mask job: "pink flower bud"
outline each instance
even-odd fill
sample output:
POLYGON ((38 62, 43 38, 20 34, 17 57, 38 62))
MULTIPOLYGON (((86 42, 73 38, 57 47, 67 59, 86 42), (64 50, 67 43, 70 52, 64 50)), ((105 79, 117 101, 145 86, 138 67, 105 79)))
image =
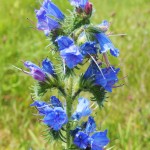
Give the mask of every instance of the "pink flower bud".
POLYGON ((92 11, 92 7, 93 9, 92 4, 93 3, 87 2, 85 6, 84 10, 87 15, 91 15, 92 11))

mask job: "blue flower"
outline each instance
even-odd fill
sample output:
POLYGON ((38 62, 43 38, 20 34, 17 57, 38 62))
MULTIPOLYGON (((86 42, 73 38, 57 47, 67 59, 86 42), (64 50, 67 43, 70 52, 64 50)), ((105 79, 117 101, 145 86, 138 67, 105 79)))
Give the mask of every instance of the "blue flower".
POLYGON ((87 4, 88 0, 69 0, 71 4, 72 5, 77 7, 81 7, 83 10, 86 4, 87 4))
POLYGON ((64 108, 59 107, 55 107, 55 108, 51 110, 48 114, 46 114, 43 120, 43 122, 54 130, 56 131, 60 130, 62 126, 66 123, 67 118, 67 114, 66 113, 63 109, 64 108))
POLYGON ((108 92, 112 92, 112 89, 115 83, 118 82, 118 78, 117 75, 120 70, 119 68, 115 69, 114 67, 111 67, 107 68, 103 68, 102 71, 105 77, 106 83, 104 84, 102 84, 103 80, 104 80, 101 74, 102 73, 97 74, 95 78, 95 83, 96 85, 100 85, 104 87, 106 91, 107 89, 108 92))
POLYGON ((56 41, 58 44, 60 52, 62 50, 70 47, 70 45, 74 45, 74 41, 66 36, 61 36, 57 38, 56 41))
POLYGON ((30 106, 41 107, 45 107, 43 106, 47 105, 47 103, 42 101, 34 101, 30 106))
POLYGON ((35 106, 39 112, 40 115, 45 115, 51 112, 52 108, 48 105, 48 103, 41 101, 37 101, 39 100, 35 101, 29 106, 35 106))
POLYGON ((63 20, 64 19, 64 15, 60 10, 55 4, 50 1, 52 0, 44 0, 42 7, 45 9, 47 16, 49 16, 52 17, 50 16, 57 18, 55 19, 63 20))
POLYGON ((82 44, 80 48, 81 50, 82 55, 84 55, 85 56, 90 54, 93 55, 97 54, 97 47, 94 45, 97 43, 93 42, 87 42, 83 44, 83 46, 82 44))
POLYGON ((84 75, 84 78, 87 79, 91 79, 95 80, 95 76, 97 73, 98 75, 100 71, 99 70, 97 66, 94 61, 91 61, 90 65, 89 66, 84 75))
POLYGON ((99 28, 104 32, 106 32, 108 29, 110 25, 108 21, 107 20, 103 20, 101 24, 98 25, 99 28))
POLYGON ((45 9, 44 10, 41 6, 40 10, 36 10, 35 13, 36 11, 36 16, 38 20, 37 27, 37 29, 44 31, 45 35, 48 36, 51 31, 52 30, 56 29, 60 27, 60 24, 58 22, 51 18, 47 16, 45 9))
POLYGON ((112 88, 113 88, 115 83, 118 82, 118 78, 117 75, 120 70, 119 68, 115 69, 115 68, 111 66, 111 67, 101 69, 101 72, 99 69, 95 63, 95 62, 92 61, 90 65, 85 73, 83 77, 86 79, 92 79, 94 84, 97 85, 99 85, 105 88, 105 90, 109 91, 107 92, 112 92, 112 88))
POLYGON ((30 61, 25 61, 24 64, 25 67, 29 69, 30 69, 31 72, 32 68, 38 69, 42 69, 40 67, 30 61))
POLYGON ((120 56, 119 55, 119 50, 115 48, 110 39, 103 33, 98 33, 97 35, 96 33, 96 38, 98 41, 100 45, 100 53, 106 53, 109 49, 111 54, 112 55, 116 57, 120 56))
POLYGON ((74 144, 80 148, 82 149, 86 149, 89 144, 89 137, 86 133, 79 131, 75 136, 74 140, 74 144))
POLYGON ((93 117, 89 116, 88 120, 86 124, 85 133, 89 134, 88 135, 93 132, 95 132, 96 128, 96 125, 94 120, 93 117))
POLYGON ((79 98, 78 101, 80 103, 78 103, 76 111, 73 113, 72 118, 74 120, 80 120, 81 118, 82 117, 87 116, 91 114, 90 104, 89 100, 88 100, 84 98, 79 98))
POLYGON ((109 142, 109 140, 107 136, 107 130, 106 130, 103 132, 95 132, 96 128, 96 125, 94 120, 93 117, 90 116, 87 121, 85 126, 86 126, 85 128, 81 128, 79 127, 74 130, 74 134, 72 135, 74 139, 74 144, 80 148, 83 149, 88 149, 88 148, 92 150, 103 150, 104 146, 106 146, 109 142), (75 133, 75 137, 74 135, 75 133))
POLYGON ((98 132, 94 133, 91 137, 92 141, 91 139, 92 142, 91 143, 91 150, 103 150, 103 147, 107 145, 109 142, 109 140, 107 136, 107 130, 103 131, 105 132, 98 132))
POLYGON ((45 72, 50 74, 53 75, 55 74, 54 69, 52 62, 48 59, 47 58, 43 60, 42 63, 42 68, 44 71, 45 72))
POLYGON ((51 96, 50 101, 51 105, 54 107, 63 107, 62 104, 59 99, 54 96, 51 96))
POLYGON ((60 52, 61 57, 65 60, 66 65, 71 69, 75 67, 75 66, 83 61, 83 57, 80 52, 78 47, 75 45, 74 44, 73 40, 65 36, 60 36, 62 37, 58 37, 56 40, 56 41, 58 44, 60 52))

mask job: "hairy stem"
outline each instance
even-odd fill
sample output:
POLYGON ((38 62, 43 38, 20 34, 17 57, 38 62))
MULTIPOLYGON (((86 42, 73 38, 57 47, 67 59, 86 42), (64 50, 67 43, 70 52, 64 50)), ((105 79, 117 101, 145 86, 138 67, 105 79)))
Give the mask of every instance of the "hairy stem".
POLYGON ((66 131, 67 129, 66 133, 67 141, 66 145, 67 149, 69 149, 71 144, 69 143, 71 143, 71 139, 70 132, 71 126, 70 121, 72 113, 72 93, 73 83, 73 79, 71 76, 68 80, 69 83, 67 91, 69 92, 67 92, 66 105, 68 120, 68 122, 66 126, 66 131))

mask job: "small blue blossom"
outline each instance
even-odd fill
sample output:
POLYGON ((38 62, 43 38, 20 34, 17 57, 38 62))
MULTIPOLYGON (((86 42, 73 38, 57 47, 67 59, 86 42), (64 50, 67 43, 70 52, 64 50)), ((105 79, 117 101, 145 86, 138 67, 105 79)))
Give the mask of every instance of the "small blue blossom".
POLYGON ((75 129, 73 133, 75 133, 72 135, 74 139, 74 144, 80 148, 83 149, 88 149, 88 148, 92 150, 103 150, 104 146, 106 146, 109 142, 109 140, 107 136, 107 130, 106 130, 103 132, 95 132, 96 130, 96 125, 94 120, 93 117, 90 116, 88 119, 88 120, 85 125, 86 126, 85 128, 81 128, 79 127, 75 129), (75 136, 73 135, 75 134, 75 136))
POLYGON ((31 72, 32 68, 38 69, 42 69, 40 67, 30 61, 25 61, 24 64, 25 67, 29 69, 30 69, 31 72))
POLYGON ((67 66, 71 69, 75 67, 75 66, 83 61, 83 57, 80 52, 78 47, 75 45, 74 44, 73 40, 65 36, 60 36, 62 37, 58 37, 56 40, 56 41, 58 44, 60 52, 61 57, 63 58, 67 66))
POLYGON ((69 0, 71 4, 72 5, 77 7, 81 7, 83 10, 86 4, 87 4, 88 0, 69 0))
POLYGON ((119 68, 115 69, 114 67, 110 67, 108 68, 103 68, 102 71, 105 77, 106 83, 102 84, 103 80, 104 80, 101 74, 102 73, 97 74, 95 78, 95 83, 96 85, 100 85, 104 87, 106 91, 107 89, 108 92, 112 92, 112 89, 115 83, 118 82, 118 78, 117 75, 120 70, 119 68))
POLYGON ((55 97, 57 96, 51 96, 50 101, 51 105, 54 107, 63 107, 62 104, 58 98, 55 97))
POLYGON ((48 59, 47 58, 43 60, 42 63, 42 67, 43 71, 49 74, 54 75, 55 74, 54 69, 52 62, 48 59))
POLYGON ((110 25, 108 21, 107 20, 103 20, 101 24, 98 25, 99 28, 104 32, 106 32, 108 29, 110 25))
POLYGON ((96 128, 96 125, 94 120, 93 117, 89 116, 88 120, 86 124, 85 133, 89 134, 88 135, 93 132, 95 132, 96 128))
POLYGON ((111 54, 112 55, 116 57, 120 56, 119 55, 119 50, 115 48, 110 39, 103 33, 98 33, 97 35, 96 33, 96 38, 98 41, 100 45, 100 53, 106 53, 109 49, 111 54))
POLYGON ((66 36, 59 36, 56 40, 56 41, 58 44, 60 52, 62 50, 70 47, 70 45, 74 45, 74 41, 68 37, 66 36))
POLYGON ((36 10, 35 13, 36 11, 36 16, 38 20, 37 27, 37 29, 44 31, 45 35, 48 36, 51 31, 52 30, 56 29, 60 27, 60 24, 58 22, 51 18, 47 16, 45 9, 44 10, 41 6, 40 10, 36 10))
POLYGON ((94 45, 97 43, 93 42, 88 42, 84 43, 83 45, 81 45, 80 49, 83 56, 90 55, 88 54, 93 55, 97 54, 97 47, 94 45))
POLYGON ((98 74, 99 74, 99 70, 97 66, 94 61, 91 61, 91 62, 89 66, 84 75, 85 80, 86 79, 90 79, 88 78, 95 80, 95 75, 98 74))
POLYGON ((45 107, 43 106, 47 105, 47 103, 42 101, 34 101, 30 106, 41 107, 45 107))
POLYGON ((29 106, 35 106, 39 112, 40 115, 45 115, 49 113, 49 111, 50 113, 52 109, 48 104, 48 103, 41 101, 37 101, 39 100, 35 101, 29 106))
POLYGON ((74 120, 80 120, 81 118, 82 117, 87 116, 91 114, 90 104, 89 100, 88 100, 84 98, 79 98, 78 101, 80 103, 78 103, 76 111, 73 113, 72 118, 74 120))
POLYGON ((103 147, 107 145, 110 141, 107 136, 107 130, 103 131, 105 132, 98 132, 94 133, 91 137, 92 141, 91 139, 92 142, 91 143, 91 150, 103 150, 103 147))
POLYGON ((63 109, 64 108, 59 107, 55 107, 55 108, 50 111, 52 112, 50 112, 46 115, 45 116, 43 120, 43 122, 54 130, 56 131, 60 130, 62 126, 66 123, 67 118, 67 114, 66 113, 63 109))
POLYGON ((52 0, 44 0, 42 7, 45 9, 47 16, 49 16, 52 17, 50 16, 57 18, 55 19, 63 20, 64 19, 64 15, 60 10, 55 4, 50 1, 52 0))
POLYGON ((80 148, 82 149, 86 149, 89 144, 89 136, 85 133, 81 131, 79 131, 75 136, 74 140, 74 144, 80 148))
POLYGON ((99 69, 96 64, 92 61, 90 65, 85 73, 83 77, 86 79, 92 79, 94 84, 96 85, 100 85, 105 88, 105 90, 109 91, 107 92, 112 92, 112 88, 113 88, 115 83, 118 82, 118 78, 117 75, 120 70, 119 68, 115 68, 111 66, 111 67, 106 68, 102 68, 101 71, 99 69))

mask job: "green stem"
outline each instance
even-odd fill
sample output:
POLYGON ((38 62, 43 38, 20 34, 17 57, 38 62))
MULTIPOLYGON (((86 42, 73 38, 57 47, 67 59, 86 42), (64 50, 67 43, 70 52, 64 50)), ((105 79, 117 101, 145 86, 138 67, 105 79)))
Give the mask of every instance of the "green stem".
POLYGON ((72 113, 72 93, 73 83, 73 79, 71 76, 69 79, 68 77, 69 86, 68 84, 68 88, 67 92, 68 90, 66 101, 66 105, 68 120, 68 122, 66 126, 66 133, 67 141, 66 146, 68 150, 70 147, 71 139, 70 132, 71 126, 70 121, 72 113))

